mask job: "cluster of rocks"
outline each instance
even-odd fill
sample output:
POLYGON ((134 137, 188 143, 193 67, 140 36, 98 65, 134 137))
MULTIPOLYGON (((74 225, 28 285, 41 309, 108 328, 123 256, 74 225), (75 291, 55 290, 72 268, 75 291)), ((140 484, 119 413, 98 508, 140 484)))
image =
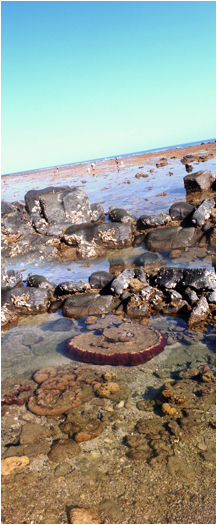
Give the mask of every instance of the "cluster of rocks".
POLYGON ((10 429, 6 426, 7 415, 16 403, 16 391, 18 385, 14 385, 9 392, 9 380, 3 384, 2 399, 2 416, 6 418, 3 425, 2 445, 3 449, 2 464, 5 470, 3 474, 8 475, 11 470, 22 468, 22 464, 15 466, 14 458, 26 457, 31 458, 40 454, 48 454, 49 460, 56 464, 61 463, 67 458, 73 458, 81 452, 79 444, 93 439, 99 436, 105 428, 107 419, 99 418, 99 407, 104 407, 107 399, 111 401, 115 406, 119 404, 123 405, 125 400, 130 396, 130 390, 125 382, 119 379, 115 373, 94 371, 90 366, 85 365, 81 367, 75 366, 67 369, 59 370, 52 368, 41 369, 33 375, 33 379, 26 380, 29 388, 28 397, 21 405, 27 403, 26 407, 21 408, 21 413, 28 411, 29 415, 28 422, 19 424, 11 436, 10 429), (44 421, 52 417, 52 425, 44 425, 44 421), (43 425, 37 424, 42 417, 43 425))
POLYGON ((178 202, 171 206, 168 215, 143 215, 137 218, 125 210, 113 207, 109 207, 108 216, 109 222, 105 222, 105 211, 100 204, 90 204, 88 196, 83 187, 49 187, 39 190, 31 190, 26 193, 25 200, 12 203, 2 202, 1 212, 2 218, 2 250, 5 257, 27 256, 32 263, 37 259, 53 259, 61 257, 68 257, 72 260, 81 259, 94 259, 105 256, 106 250, 129 247, 140 244, 144 241, 148 250, 156 252, 171 249, 188 247, 201 242, 209 243, 214 247, 215 211, 215 202, 212 196, 216 176, 211 172, 206 170, 185 176, 184 181, 187 194, 191 195, 195 192, 200 194, 200 201, 198 207, 182 202, 178 202), (208 192, 212 195, 201 201, 201 192, 208 192))
POLYGON ((88 316, 101 316, 111 313, 125 317, 141 320, 152 315, 163 314, 185 318, 190 328, 199 325, 202 329, 207 322, 215 325, 216 280, 215 275, 210 269, 161 268, 158 272, 149 273, 140 268, 133 269, 129 268, 124 270, 115 277, 109 273, 104 271, 93 272, 89 278, 89 282, 79 281, 80 282, 68 281, 56 285, 40 275, 29 274, 25 288, 20 280, 20 272, 14 272, 13 276, 8 275, 8 281, 4 273, 4 281, 8 286, 2 294, 2 326, 17 320, 18 316, 47 312, 54 312, 61 308, 64 316, 70 318, 78 319, 88 316), (18 285, 10 289, 9 285, 18 281, 18 285))
POLYGON ((134 460, 144 461, 152 465, 166 460, 171 475, 179 475, 188 479, 194 476, 194 472, 175 454, 180 445, 184 447, 190 444, 201 456, 204 460, 213 461, 215 456, 214 445, 214 436, 216 424, 215 405, 216 380, 208 366, 202 366, 198 369, 193 367, 180 372, 178 380, 169 380, 153 400, 143 399, 137 403, 137 408, 151 415, 149 420, 145 417, 138 420, 133 431, 125 437, 125 443, 128 448, 128 457, 134 460))

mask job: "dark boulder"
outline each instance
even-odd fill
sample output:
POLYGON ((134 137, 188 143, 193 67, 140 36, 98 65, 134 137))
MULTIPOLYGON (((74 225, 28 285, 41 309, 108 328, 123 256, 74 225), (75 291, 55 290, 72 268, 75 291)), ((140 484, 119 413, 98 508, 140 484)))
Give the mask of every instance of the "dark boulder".
POLYGON ((89 282, 92 289, 101 289, 108 285, 114 278, 111 274, 105 271, 99 271, 92 273, 89 277, 89 282))
POLYGON ((206 220, 210 218, 212 209, 215 207, 215 201, 212 197, 207 199, 203 200, 195 212, 193 213, 192 218, 192 223, 198 225, 196 226, 200 226, 204 224, 206 220))
POLYGON ((168 268, 162 268, 158 271, 157 275, 153 276, 150 277, 150 283, 152 286, 157 284, 158 286, 169 289, 175 289, 180 281, 183 279, 183 270, 181 269, 174 268, 170 268, 166 267, 168 268))
POLYGON ((45 277, 44 276, 30 273, 28 276, 27 281, 27 286, 29 287, 40 288, 44 288, 52 290, 54 290, 56 285, 52 283, 45 277))
POLYGON ((78 282, 70 281, 66 282, 64 282, 59 284, 55 289, 55 295, 59 296, 63 295, 79 293, 82 293, 86 291, 90 288, 90 285, 89 284, 82 281, 78 282))
POLYGON ((205 191, 211 189, 213 184, 215 180, 215 174, 212 172, 208 170, 201 170, 201 171, 194 173, 188 175, 184 177, 184 183, 187 194, 192 192, 205 191))
POLYGON ((170 208, 169 213, 173 221, 181 221, 187 217, 189 217, 190 218, 195 208, 191 205, 185 202, 181 201, 173 204, 170 208))
POLYGON ((29 214, 35 213, 40 213, 41 209, 39 200, 45 195, 52 194, 61 193, 67 190, 71 190, 69 186, 57 187, 51 186, 43 189, 35 190, 31 190, 26 193, 25 198, 26 208, 29 214))
POLYGON ((95 299, 100 297, 100 295, 96 293, 88 293, 86 294, 82 294, 71 296, 65 299, 63 305, 62 309, 63 315, 70 318, 74 318, 78 319, 89 315, 89 308, 95 299))
POLYGON ((125 269, 120 275, 113 279, 113 280, 110 286, 110 290, 115 294, 121 294, 128 286, 130 282, 131 278, 134 278, 134 271, 131 269, 125 269))
POLYGON ((211 270, 205 269, 192 269, 190 270, 187 269, 183 270, 183 277, 182 286, 184 287, 188 287, 192 288, 196 290, 215 290, 216 288, 216 278, 215 274, 211 270))
POLYGON ((132 224, 125 224, 117 223, 113 222, 112 224, 107 223, 98 225, 96 231, 97 238, 100 240, 105 248, 112 248, 110 249, 127 247, 132 245, 134 238, 134 228, 132 224))
POLYGON ((168 216, 145 215, 144 215, 140 217, 139 218, 137 222, 137 228, 140 230, 162 226, 167 225, 170 219, 168 216))
POLYGON ((28 219, 24 220, 21 214, 17 212, 12 215, 13 216, 7 215, 9 216, 4 216, 2 220, 2 233, 7 236, 24 236, 34 231, 29 220, 28 219))
POLYGON ((195 234, 195 228, 191 227, 187 228, 183 228, 180 226, 173 226, 171 227, 159 228, 148 233, 145 240, 146 248, 151 251, 163 251, 165 250, 186 247, 193 245, 196 241, 195 234))
POLYGON ((89 197, 83 187, 77 186, 79 187, 74 187, 62 194, 62 198, 65 214, 66 220, 70 220, 72 224, 80 224, 91 221, 91 216, 92 214, 89 201, 89 197))
POLYGON ((97 233, 97 229, 96 231, 97 226, 94 224, 89 223, 89 224, 85 223, 83 224, 77 225, 73 225, 66 229, 66 230, 63 235, 63 239, 66 244, 73 246, 78 246, 81 244, 86 243, 90 244, 97 233))
POLYGON ((109 218, 112 222, 131 223, 135 224, 137 220, 137 218, 129 213, 129 212, 123 209, 113 207, 112 205, 109 209, 108 214, 109 218))
POLYGON ((102 223, 98 224, 83 224, 76 226, 75 224, 66 230, 63 236, 63 240, 68 244, 74 246, 78 246, 84 243, 91 244, 89 243, 98 244, 102 244, 106 248, 121 248, 127 246, 131 246, 134 239, 133 225, 129 224, 112 223, 102 223))
POLYGON ((54 193, 42 195, 39 200, 43 216, 45 217, 46 221, 50 224, 59 224, 57 223, 62 222, 66 221, 66 217, 65 212, 63 205, 62 198, 62 193, 57 192, 59 193, 54 193))
POLYGON ((46 312, 50 304, 51 293, 50 290, 36 288, 32 288, 16 288, 12 290, 5 293, 3 299, 5 305, 12 305, 17 313, 24 314, 36 314, 46 312))

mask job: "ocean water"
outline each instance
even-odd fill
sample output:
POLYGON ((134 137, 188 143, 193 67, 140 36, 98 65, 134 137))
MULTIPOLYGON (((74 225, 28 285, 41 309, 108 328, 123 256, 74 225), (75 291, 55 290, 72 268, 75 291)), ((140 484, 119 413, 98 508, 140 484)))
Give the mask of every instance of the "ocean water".
MULTIPOLYGON (((202 144, 205 144, 209 142, 215 142, 216 139, 212 138, 213 139, 208 139, 199 141, 180 144, 176 145, 172 145, 164 147, 159 148, 155 148, 141 151, 128 153, 124 154, 119 154, 111 156, 105 158, 105 157, 90 159, 85 161, 81 161, 69 164, 58 165, 59 167, 70 166, 75 166, 81 164, 87 164, 100 161, 118 158, 118 159, 127 158, 133 156, 145 154, 145 153, 160 152, 166 151, 171 149, 180 148, 202 144)), ((43 168, 31 169, 32 174, 33 172, 40 170, 46 170, 49 168, 56 168, 56 166, 48 166, 43 168)), ((24 171, 20 172, 16 172, 11 174, 14 175, 23 173, 23 174, 27 173, 27 171, 24 171)), ((2 174, 2 177, 10 175, 8 174, 2 174)))

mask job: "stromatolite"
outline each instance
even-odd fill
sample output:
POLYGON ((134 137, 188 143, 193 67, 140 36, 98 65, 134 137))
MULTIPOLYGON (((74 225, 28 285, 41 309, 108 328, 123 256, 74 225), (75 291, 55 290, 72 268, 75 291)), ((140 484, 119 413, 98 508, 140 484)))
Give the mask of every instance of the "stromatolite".
POLYGON ((90 362, 95 364, 124 365, 136 365, 144 363, 148 361, 163 350, 166 343, 165 337, 158 331, 146 326, 141 325, 138 323, 135 324, 124 322, 116 326, 109 325, 102 330, 100 334, 97 330, 87 333, 81 334, 67 341, 66 347, 70 357, 81 361, 90 362))

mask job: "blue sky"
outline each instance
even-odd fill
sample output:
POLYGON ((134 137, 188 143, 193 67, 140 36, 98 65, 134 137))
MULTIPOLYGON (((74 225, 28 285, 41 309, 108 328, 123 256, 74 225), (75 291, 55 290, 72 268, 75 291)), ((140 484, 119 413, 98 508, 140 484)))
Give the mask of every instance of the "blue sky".
POLYGON ((215 1, 124 2, 23 1, 2 1, 2 109, 1 129, 2 139, 2 174, 145 150, 215 137, 215 1))

